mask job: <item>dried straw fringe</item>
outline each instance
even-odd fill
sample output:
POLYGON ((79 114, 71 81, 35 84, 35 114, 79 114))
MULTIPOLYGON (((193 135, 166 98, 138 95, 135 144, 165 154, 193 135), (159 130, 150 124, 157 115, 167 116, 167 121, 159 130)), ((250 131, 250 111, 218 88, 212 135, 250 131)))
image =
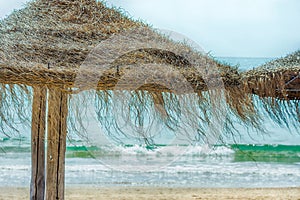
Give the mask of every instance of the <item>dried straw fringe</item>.
MULTIPOLYGON (((82 137, 89 138, 86 131, 86 118, 89 114, 91 106, 96 106, 91 110, 96 113, 96 117, 108 135, 116 140, 122 139, 121 135, 126 137, 135 134, 134 137, 144 141, 150 144, 156 133, 155 131, 158 126, 172 131, 176 134, 183 134, 192 141, 207 142, 210 134, 216 134, 210 128, 212 124, 217 124, 219 119, 224 120, 223 128, 214 131, 222 131, 223 134, 236 136, 240 133, 234 128, 237 122, 245 127, 263 129, 262 119, 268 114, 273 121, 281 126, 298 128, 300 112, 299 100, 289 101, 270 98, 260 98, 247 94, 246 95, 241 91, 237 89, 225 91, 226 99, 226 104, 219 102, 219 108, 225 105, 225 114, 219 110, 214 110, 214 106, 210 94, 206 92, 196 94, 185 94, 177 95, 173 93, 164 92, 160 93, 139 90, 137 91, 113 91, 97 90, 96 95, 92 92, 87 92, 75 95, 69 98, 69 108, 68 125, 70 137, 75 133, 82 137), (128 124, 124 127, 125 121, 128 124), (240 93, 239 97, 235 96, 240 93), (119 119, 127 119, 123 121, 119 119)), ((31 89, 27 87, 16 85, 1 85, 1 92, 0 111, 1 122, 0 126, 3 134, 7 136, 18 136, 18 124, 23 123, 30 125, 30 105, 32 97, 31 89)))
POLYGON ((30 88, 26 86, 22 85, 8 85, 0 84, 0 125, 1 133, 7 137, 19 137, 19 129, 25 126, 29 126, 31 118, 30 112, 32 99, 32 92, 30 88))

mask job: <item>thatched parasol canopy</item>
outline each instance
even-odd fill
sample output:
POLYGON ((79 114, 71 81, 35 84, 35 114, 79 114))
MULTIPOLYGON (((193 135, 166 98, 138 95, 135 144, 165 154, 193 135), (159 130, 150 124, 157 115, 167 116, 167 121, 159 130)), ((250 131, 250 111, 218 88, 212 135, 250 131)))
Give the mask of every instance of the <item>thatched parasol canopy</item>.
MULTIPOLYGON (((17 84, 36 85, 40 84, 59 85, 65 85, 72 86, 79 68, 92 50, 95 49, 100 42, 106 40, 113 35, 143 27, 147 28, 153 35, 158 37, 156 33, 143 23, 132 20, 116 10, 105 7, 103 3, 92 0, 73 1, 69 0, 38 0, 28 3, 26 8, 15 12, 0 22, 0 65, 1 69, 0 82, 10 84, 17 84)), ((132 52, 130 56, 123 55, 115 64, 121 63, 123 65, 144 62, 151 63, 155 62, 166 63, 181 67, 188 67, 189 63, 183 55, 174 55, 174 52, 170 52, 156 49, 146 49, 142 51, 138 48, 139 52, 132 52)), ((225 84, 236 84, 238 78, 235 70, 216 63, 206 56, 202 55, 202 58, 217 65, 222 70, 221 75, 224 79, 225 84)), ((186 48, 180 52, 187 52, 192 50, 188 46, 180 45, 173 43, 174 48, 186 48)), ((191 79, 192 77, 192 72, 188 72, 191 79)))
MULTIPOLYGON (((28 86, 46 86, 50 88, 59 88, 66 93, 71 94, 79 88, 79 91, 97 89, 96 100, 99 110, 98 115, 109 115, 111 103, 116 90, 130 92, 131 95, 123 95, 121 104, 134 109, 134 114, 127 113, 127 117, 132 118, 133 125, 141 125, 143 111, 150 109, 152 113, 157 113, 162 122, 169 128, 173 129, 178 126, 177 113, 181 111, 180 99, 196 105, 197 109, 188 108, 186 112, 187 121, 182 126, 188 125, 196 128, 204 136, 207 131, 207 126, 213 122, 206 113, 209 107, 214 115, 226 123, 223 127, 225 132, 234 132, 233 123, 237 119, 246 126, 260 127, 259 113, 253 94, 263 97, 271 97, 272 99, 299 100, 299 65, 298 52, 287 57, 250 71, 241 73, 236 68, 221 64, 205 54, 183 43, 178 43, 159 33, 143 23, 130 19, 117 10, 106 7, 103 3, 92 0, 73 1, 69 0, 36 0, 27 4, 26 8, 16 11, 0 22, 0 61, 1 105, 0 109, 1 113, 1 127, 14 127, 12 113, 8 113, 7 108, 9 102, 14 102, 18 115, 22 119, 26 119, 22 106, 24 99, 31 99, 32 94, 28 86), (223 96, 226 103, 224 109, 216 108, 221 102, 223 96), (211 91, 218 92, 217 96, 211 96, 211 91), (207 125, 199 125, 199 121, 207 125), (229 116, 223 112, 230 112, 229 116)), ((114 131, 121 132, 115 121, 106 121, 107 117, 99 116, 100 122, 108 126, 116 125, 114 131)), ((79 109, 72 109, 68 119, 73 120, 71 128, 77 129, 75 120, 81 120, 73 111, 79 109)), ((84 107, 83 103, 74 106, 84 107)))
MULTIPOLYGON (((0 83, 2 83, 2 96, 1 103, 7 102, 9 96, 16 101, 15 106, 19 108, 22 104, 19 100, 31 98, 31 91, 26 86, 43 86, 59 88, 70 94, 74 88, 84 82, 84 90, 94 89, 98 90, 97 95, 101 102, 108 103, 111 96, 107 92, 121 85, 123 90, 131 91, 140 100, 128 106, 137 108, 139 113, 148 106, 155 107, 155 112, 159 112, 163 122, 170 128, 170 121, 176 122, 173 111, 179 108, 178 100, 179 96, 175 97, 164 93, 174 93, 174 89, 163 81, 167 80, 172 83, 179 82, 183 79, 178 78, 178 74, 185 79, 189 92, 184 87, 177 89, 184 93, 195 93, 196 97, 189 97, 189 99, 198 99, 198 110, 190 111, 196 113, 188 115, 194 118, 192 126, 198 126, 199 120, 205 123, 209 123, 209 119, 198 114, 207 112, 207 105, 212 99, 206 98, 205 93, 210 89, 226 88, 228 101, 231 108, 243 121, 252 124, 256 124, 253 115, 253 107, 249 101, 243 100, 240 88, 241 80, 238 70, 229 66, 218 63, 208 56, 183 43, 177 43, 158 33, 145 24, 130 19, 117 10, 108 8, 103 3, 92 0, 73 1, 69 0, 36 0, 27 4, 26 8, 14 12, 0 23, 0 83), (103 49, 111 48, 109 52, 120 50, 127 40, 147 44, 141 47, 130 48, 123 54, 119 55, 113 60, 98 55, 104 55, 103 49), (151 68, 153 63, 160 73, 156 75, 165 74, 159 79, 155 78, 136 88, 136 75, 141 76, 142 81, 150 74, 144 69, 151 68), (124 39, 120 42, 116 42, 110 46, 108 40, 114 37, 120 39, 120 34, 124 39), (95 80, 95 76, 97 80, 96 87, 93 83, 89 84, 89 80, 95 80), (24 97, 12 94, 20 94, 19 90, 24 93, 24 97), (125 84, 121 84, 125 75, 127 76, 125 84), (144 103, 145 98, 154 104, 144 103), (104 48, 99 48, 99 44, 103 45, 108 42, 104 48), (110 63, 107 67, 100 63, 110 63), (239 92, 238 98, 234 97, 239 92), (245 116, 250 113, 251 117, 245 116), (8 92, 10 95, 3 95, 8 92), (7 84, 11 85, 8 89, 7 84)), ((0 119, 7 125, 12 126, 12 119, 3 115, 0 119)), ((198 128, 204 135, 206 127, 198 128)), ((1 110, 3 114, 7 107, 2 105, 1 110)), ((69 119, 73 119, 77 116, 71 113, 69 119)), ((21 107, 19 113, 21 117, 23 112, 21 107)), ((134 117, 140 118, 139 114, 134 117)))
POLYGON ((300 101, 300 51, 291 54, 286 56, 286 57, 274 60, 259 67, 249 71, 243 74, 243 79, 244 83, 253 93, 258 95, 262 97, 272 97, 282 99, 291 100, 295 99, 300 101))
POLYGON ((258 105, 262 106, 264 111, 260 115, 268 114, 273 121, 280 125, 283 125, 289 128, 293 127, 299 130, 300 114, 300 50, 284 57, 272 61, 253 69, 242 73, 242 80, 246 93, 252 93, 259 97, 258 105))

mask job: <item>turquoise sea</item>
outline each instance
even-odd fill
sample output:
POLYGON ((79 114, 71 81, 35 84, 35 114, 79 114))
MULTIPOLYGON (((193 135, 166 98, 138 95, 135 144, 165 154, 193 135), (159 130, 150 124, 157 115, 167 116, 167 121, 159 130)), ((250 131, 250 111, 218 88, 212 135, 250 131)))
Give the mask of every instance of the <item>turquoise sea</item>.
MULTIPOLYGON (((265 127, 268 133, 261 133, 256 130, 247 130, 239 124, 235 124, 240 134, 233 138, 228 138, 222 142, 218 143, 211 148, 204 146, 170 145, 161 144, 156 149, 138 145, 91 145, 89 139, 76 137, 68 141, 66 164, 66 186, 73 186, 83 185, 104 187, 125 186, 147 186, 180 187, 294 187, 300 187, 300 133, 293 128, 289 129, 279 127, 266 118, 265 127)), ((12 186, 25 187, 29 186, 30 180, 30 129, 24 128, 20 137, 8 138, 0 134, 0 186, 12 186)), ((234 65, 238 65, 241 70, 250 69, 271 60, 270 58, 217 58, 218 60, 234 65)))

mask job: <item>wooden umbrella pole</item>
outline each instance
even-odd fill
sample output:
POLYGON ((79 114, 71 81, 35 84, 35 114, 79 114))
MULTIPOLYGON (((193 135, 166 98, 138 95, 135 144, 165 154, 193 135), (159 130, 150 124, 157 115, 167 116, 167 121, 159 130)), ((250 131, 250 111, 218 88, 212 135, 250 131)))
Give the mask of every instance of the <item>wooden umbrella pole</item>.
POLYGON ((65 158, 66 144, 67 124, 68 102, 68 95, 58 88, 49 88, 48 105, 48 128, 47 151, 47 170, 46 193, 46 200, 64 200, 65 168, 65 158))
POLYGON ((32 200, 39 200, 44 199, 45 187, 45 129, 46 109, 47 87, 37 87, 32 88, 34 89, 34 93, 32 109, 32 137, 31 135, 32 144, 31 149, 32 147, 31 155, 32 153, 32 173, 31 177, 30 198, 32 200))

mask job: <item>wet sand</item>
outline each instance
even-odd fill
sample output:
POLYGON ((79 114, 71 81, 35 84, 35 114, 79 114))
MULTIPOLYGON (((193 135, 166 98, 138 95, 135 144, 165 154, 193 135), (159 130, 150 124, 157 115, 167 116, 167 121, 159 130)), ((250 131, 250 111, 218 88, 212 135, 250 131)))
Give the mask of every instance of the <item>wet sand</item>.
MULTIPOLYGON (((224 188, 225 189, 206 188, 208 189, 202 188, 199 189, 195 188, 160 188, 156 187, 150 188, 151 187, 143 188, 132 187, 124 188, 126 187, 117 188, 81 187, 67 187, 66 192, 66 199, 69 200, 141 200, 202 200, 206 199, 213 200, 230 200, 234 199, 249 200, 300 200, 300 188, 281 188, 247 189, 240 189, 236 188, 232 189, 224 188)), ((0 200, 29 200, 29 188, 10 188, 0 188, 0 200)))

